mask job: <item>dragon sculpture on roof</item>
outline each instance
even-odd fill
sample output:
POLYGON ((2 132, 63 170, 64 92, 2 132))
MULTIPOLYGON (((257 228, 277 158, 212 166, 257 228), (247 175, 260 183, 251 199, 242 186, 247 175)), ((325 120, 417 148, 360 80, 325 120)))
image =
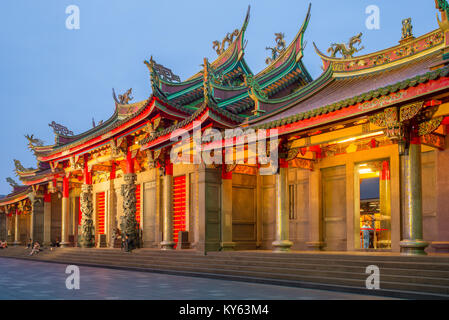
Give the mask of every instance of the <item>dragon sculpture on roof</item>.
POLYGON ((271 64, 274 60, 276 60, 279 55, 285 50, 286 46, 286 42, 284 39, 285 36, 284 33, 275 33, 275 39, 276 45, 274 48, 270 47, 266 47, 266 50, 271 50, 271 57, 268 57, 265 61, 267 65, 271 64))
POLYGON ((350 38, 348 44, 340 43, 342 44, 333 43, 329 49, 326 51, 331 54, 331 57, 335 58, 338 52, 339 53, 340 53, 344 59, 348 59, 353 58, 353 55, 358 52, 364 49, 364 47, 363 46, 358 48, 355 47, 355 45, 360 45, 362 40, 361 39, 361 38, 363 34, 362 32, 357 35, 350 38))
POLYGON ((216 51, 217 55, 220 55, 225 52, 228 46, 229 47, 234 41, 234 37, 236 37, 239 35, 239 31, 240 30, 236 29, 231 33, 227 33, 226 37, 222 40, 221 45, 220 42, 217 40, 213 41, 213 49, 216 51), (226 48, 226 44, 228 44, 228 45, 226 48))

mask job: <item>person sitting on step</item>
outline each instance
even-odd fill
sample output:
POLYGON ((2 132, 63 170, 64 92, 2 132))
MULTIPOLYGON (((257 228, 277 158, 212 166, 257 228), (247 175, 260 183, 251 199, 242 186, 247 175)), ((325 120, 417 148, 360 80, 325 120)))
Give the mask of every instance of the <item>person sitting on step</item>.
POLYGON ((30 256, 31 256, 40 252, 40 245, 38 241, 36 241, 31 252, 30 251, 30 256))

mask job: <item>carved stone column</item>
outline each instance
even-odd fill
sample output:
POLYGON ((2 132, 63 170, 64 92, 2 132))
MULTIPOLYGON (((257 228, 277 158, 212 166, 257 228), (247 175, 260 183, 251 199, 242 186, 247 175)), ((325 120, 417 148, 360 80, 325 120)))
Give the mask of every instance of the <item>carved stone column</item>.
POLYGON ((124 175, 124 183, 121 187, 121 194, 123 198, 123 208, 124 214, 121 228, 124 234, 127 234, 130 240, 133 245, 132 249, 136 247, 139 241, 138 224, 136 220, 136 187, 135 183, 137 178, 136 174, 132 173, 128 173, 124 175))
POLYGON ((95 246, 95 229, 93 219, 93 215, 92 184, 82 184, 82 190, 80 196, 80 208, 82 215, 81 225, 80 244, 81 247, 90 248, 95 246))

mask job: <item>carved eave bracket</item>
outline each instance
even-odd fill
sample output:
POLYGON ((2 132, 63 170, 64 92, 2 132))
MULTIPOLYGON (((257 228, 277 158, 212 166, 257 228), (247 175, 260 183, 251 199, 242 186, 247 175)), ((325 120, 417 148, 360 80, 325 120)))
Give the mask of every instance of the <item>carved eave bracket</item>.
POLYGON ((441 124, 443 120, 443 117, 431 118, 435 112, 435 108, 425 106, 424 102, 416 102, 404 106, 387 108, 369 118, 370 122, 379 127, 384 128, 384 134, 393 141, 399 144, 401 154, 406 153, 411 140, 414 137, 422 137, 433 133, 441 124))

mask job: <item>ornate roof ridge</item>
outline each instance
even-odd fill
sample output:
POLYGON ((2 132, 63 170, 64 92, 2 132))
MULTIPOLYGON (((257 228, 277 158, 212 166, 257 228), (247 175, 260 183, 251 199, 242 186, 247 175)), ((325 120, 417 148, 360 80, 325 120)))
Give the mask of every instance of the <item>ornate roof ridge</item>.
MULTIPOLYGON (((402 90, 430 80, 434 80, 440 77, 445 77, 449 76, 449 66, 447 66, 436 70, 404 80, 397 82, 397 83, 366 92, 351 98, 346 99, 324 106, 303 112, 290 116, 269 122, 261 124, 254 123, 251 127, 256 128, 270 129, 285 124, 289 124, 321 115, 336 111, 354 104, 360 102, 368 101, 375 98, 402 90)), ((253 123, 261 118, 255 118, 253 123)))
MULTIPOLYGON (((55 153, 60 152, 66 151, 67 149, 75 147, 86 142, 95 137, 106 133, 110 130, 119 127, 133 119, 136 116, 143 112, 143 111, 151 102, 154 98, 155 106, 156 106, 159 99, 162 102, 167 104, 167 102, 153 95, 151 95, 139 109, 125 118, 119 119, 107 127, 88 135, 64 145, 54 147, 50 152, 39 156, 48 156, 55 153)), ((192 110, 185 108, 181 106, 173 105, 169 104, 173 109, 174 108, 186 113, 191 114, 192 110)))
POLYGON ((323 61, 323 69, 332 68, 334 72, 341 75, 363 73, 380 70, 389 67, 392 63, 401 64, 414 59, 420 56, 437 50, 442 48, 446 45, 444 41, 445 35, 441 29, 436 29, 417 38, 412 37, 401 42, 397 45, 384 49, 356 57, 344 58, 330 57, 326 55, 313 43, 316 52, 323 61))

